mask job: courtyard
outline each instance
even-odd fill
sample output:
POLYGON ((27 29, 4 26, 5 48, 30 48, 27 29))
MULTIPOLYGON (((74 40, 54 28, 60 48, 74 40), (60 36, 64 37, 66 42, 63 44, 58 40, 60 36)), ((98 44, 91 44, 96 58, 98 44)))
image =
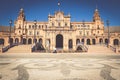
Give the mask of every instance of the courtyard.
POLYGON ((110 54, 102 53, 97 54, 93 53, 54 53, 25 53, 27 54, 23 53, 2 53, 4 54, 0 54, 0 80, 120 80, 120 56, 119 54, 111 53, 110 54))

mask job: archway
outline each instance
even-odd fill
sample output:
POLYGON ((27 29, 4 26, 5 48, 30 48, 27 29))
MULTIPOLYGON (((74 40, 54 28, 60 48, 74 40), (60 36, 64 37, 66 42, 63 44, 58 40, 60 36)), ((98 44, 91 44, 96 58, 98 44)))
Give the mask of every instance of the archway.
POLYGON ((76 39, 76 45, 80 43, 80 39, 76 39))
POLYGON ((105 44, 108 44, 108 39, 105 39, 105 44))
POLYGON ((90 39, 87 39, 87 45, 90 45, 90 39))
POLYGON ((4 39, 0 39, 0 45, 4 45, 4 39))
POLYGON ((26 44, 26 40, 27 39, 23 38, 23 44, 26 44))
POLYGON ((101 37, 99 40, 100 45, 102 42, 103 44, 103 39, 101 37))
POLYGON ((37 43, 37 39, 33 39, 33 43, 37 43))
POLYGON ((28 40, 28 44, 32 44, 32 39, 30 37, 28 40))
POLYGON ((40 37, 39 42, 41 45, 42 43, 42 39, 40 37))
POLYGON ((84 39, 83 39, 81 41, 84 45, 84 39))
POLYGON ((95 45, 96 44, 96 40, 94 39, 92 39, 92 44, 95 45))
POLYGON ((70 39, 68 44, 70 45, 68 45, 69 49, 72 49, 73 48, 73 44, 72 39, 70 39))
POLYGON ((114 39, 113 44, 115 45, 119 45, 119 40, 118 39, 114 39))
POLYGON ((10 44, 13 44, 13 38, 10 38, 10 44))
POLYGON ((15 40, 15 43, 19 43, 19 39, 17 37, 15 40))
POLYGON ((56 37, 56 48, 63 48, 63 36, 60 34, 59 33, 56 37))

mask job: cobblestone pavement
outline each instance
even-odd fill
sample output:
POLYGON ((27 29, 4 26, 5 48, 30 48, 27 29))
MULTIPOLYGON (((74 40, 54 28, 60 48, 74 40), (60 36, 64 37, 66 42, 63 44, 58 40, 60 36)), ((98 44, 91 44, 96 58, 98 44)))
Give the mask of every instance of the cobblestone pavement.
POLYGON ((118 54, 116 55, 112 54, 108 55, 100 54, 95 55, 93 54, 17 54, 19 55, 15 54, 5 54, 1 55, 0 53, 0 80, 120 80, 120 55, 118 54))

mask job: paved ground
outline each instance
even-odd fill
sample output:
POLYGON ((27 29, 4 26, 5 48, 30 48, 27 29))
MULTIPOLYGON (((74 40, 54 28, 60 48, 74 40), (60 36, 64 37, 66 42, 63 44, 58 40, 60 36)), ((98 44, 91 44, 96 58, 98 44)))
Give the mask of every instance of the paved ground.
POLYGON ((49 53, 42 53, 44 54, 34 53, 30 54, 28 53, 20 54, 22 53, 16 54, 6 54, 2 53, 4 54, 0 54, 0 80, 120 80, 120 54, 99 54, 79 53, 73 53, 75 54, 69 53, 61 53, 57 54, 49 53))

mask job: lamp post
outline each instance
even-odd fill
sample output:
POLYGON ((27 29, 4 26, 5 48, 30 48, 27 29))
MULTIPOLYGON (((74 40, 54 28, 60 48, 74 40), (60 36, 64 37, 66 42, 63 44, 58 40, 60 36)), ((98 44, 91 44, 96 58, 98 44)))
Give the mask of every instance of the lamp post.
POLYGON ((110 39, 110 35, 109 26, 109 20, 106 21, 106 22, 108 29, 108 42, 107 47, 109 48, 110 39))
POLYGON ((34 20, 34 45, 36 42, 36 32, 37 20, 34 20))
POLYGON ((45 36, 45 42, 46 54, 47 52, 48 47, 47 38, 47 25, 45 24, 46 31, 45 36))
POLYGON ((83 26, 83 33, 84 31, 83 37, 84 41, 83 44, 85 44, 85 22, 84 19, 82 24, 83 26))
POLYGON ((11 47, 11 32, 12 20, 9 21, 10 28, 9 37, 9 41, 11 47))

